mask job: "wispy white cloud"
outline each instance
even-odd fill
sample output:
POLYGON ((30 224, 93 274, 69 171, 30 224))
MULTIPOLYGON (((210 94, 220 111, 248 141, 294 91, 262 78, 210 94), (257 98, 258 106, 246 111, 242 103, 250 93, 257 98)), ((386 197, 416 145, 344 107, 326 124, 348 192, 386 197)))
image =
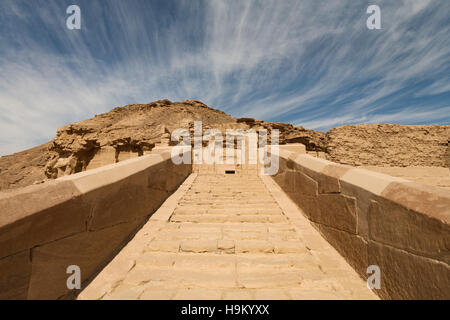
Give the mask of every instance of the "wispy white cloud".
POLYGON ((267 120, 290 122, 307 127, 325 130, 332 126, 358 122, 449 123, 450 47, 448 43, 450 6, 448 1, 405 0, 401 1, 372 1, 381 5, 383 30, 371 31, 365 28, 367 3, 354 1, 238 0, 132 1, 75 1, 82 9, 82 31, 65 30, 65 8, 74 1, 21 1, 3 0, 0 6, 0 126, 2 134, 0 154, 6 154, 36 145, 52 138, 58 126, 88 118, 117 106, 132 103, 143 103, 162 98, 177 100, 195 98, 237 116, 250 116, 267 120))
POLYGON ((410 124, 414 125, 416 124, 420 124, 424 122, 431 122, 441 118, 443 113, 448 115, 450 112, 450 107, 443 107, 436 110, 431 110, 427 111, 426 108, 408 108, 398 112, 369 115, 360 115, 356 114, 334 118, 320 119, 307 122, 302 122, 301 125, 307 127, 312 127, 320 129, 323 128, 330 128, 339 125, 362 124, 360 123, 371 124, 389 123, 410 124))

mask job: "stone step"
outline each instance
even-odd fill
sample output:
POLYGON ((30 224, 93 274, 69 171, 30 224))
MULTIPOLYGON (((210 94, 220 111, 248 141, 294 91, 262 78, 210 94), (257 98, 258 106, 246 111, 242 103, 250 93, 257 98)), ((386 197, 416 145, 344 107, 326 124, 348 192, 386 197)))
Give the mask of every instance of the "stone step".
POLYGON ((303 238, 295 232, 279 232, 255 231, 227 230, 211 231, 207 229, 202 232, 196 231, 188 231, 180 230, 176 232, 171 231, 163 231, 159 233, 155 239, 158 240, 198 240, 202 239, 209 240, 254 240, 283 241, 299 241, 303 246, 303 238))
MULTIPOLYGON (((268 232, 269 228, 268 224, 264 223, 219 223, 215 224, 211 223, 183 223, 181 224, 171 224, 173 225, 177 225, 179 226, 178 230, 185 231, 191 231, 202 232, 214 230, 223 231, 245 231, 268 232)), ((289 226, 287 223, 285 226, 289 226)), ((282 226, 282 224, 279 225, 282 226)))
POLYGON ((267 193, 260 192, 262 193, 245 193, 227 194, 221 193, 223 194, 217 193, 195 193, 189 194, 184 198, 203 199, 226 199, 230 200, 237 199, 245 199, 249 198, 265 200, 263 199, 270 199, 270 195, 267 193))
POLYGON ((202 208, 207 207, 205 208, 226 209, 249 209, 256 208, 260 210, 263 208, 265 208, 269 210, 280 210, 279 206, 274 203, 269 202, 269 203, 258 204, 242 203, 207 203, 209 202, 201 203, 186 203, 182 202, 179 206, 180 208, 183 207, 195 207, 202 208))
MULTIPOLYGON (((257 237, 248 239, 237 239, 233 240, 227 239, 217 239, 222 236, 219 234, 212 233, 207 236, 200 238, 193 238, 189 239, 180 237, 174 234, 172 235, 164 234, 150 241, 143 251, 147 253, 151 252, 176 253, 180 252, 189 253, 212 253, 235 254, 255 253, 274 254, 290 254, 295 253, 304 254, 308 253, 304 243, 300 240, 274 240, 269 238, 263 239, 257 237)), ((243 236, 246 234, 242 233, 239 235, 243 236)), ((235 235, 230 235, 234 237, 235 235)))
POLYGON ((211 192, 196 192, 188 193, 187 197, 208 197, 212 198, 223 197, 268 197, 271 195, 268 193, 263 191, 257 192, 251 191, 253 192, 217 192, 213 191, 211 192))
POLYGON ((207 206, 179 206, 174 212, 175 215, 193 215, 200 214, 223 215, 282 215, 281 209, 275 207, 271 208, 259 207, 246 207, 248 208, 234 207, 218 208, 207 206))
POLYGON ((268 223, 204 223, 169 223, 165 229, 168 229, 176 231, 184 231, 207 232, 213 231, 216 232, 238 231, 245 232, 276 232, 295 232, 296 230, 291 224, 287 223, 278 223, 276 224, 268 223))
POLYGON ((239 222, 244 223, 248 222, 255 223, 269 222, 274 223, 286 223, 287 219, 282 215, 265 215, 261 214, 251 215, 231 215, 209 214, 185 215, 174 214, 169 221, 174 222, 190 222, 205 223, 212 222, 210 223, 227 222, 239 222))
POLYGON ((292 254, 293 253, 271 255, 269 260, 265 254, 225 254, 211 253, 197 254, 181 252, 177 253, 151 252, 147 251, 136 259, 135 264, 138 268, 146 268, 150 273, 152 269, 156 269, 160 270, 165 269, 200 270, 214 270, 227 269, 231 271, 234 269, 238 272, 265 271, 270 269, 279 271, 288 270, 311 269, 315 270, 319 268, 318 260, 309 252, 292 254))
POLYGON ((240 185, 232 186, 228 186, 224 187, 223 185, 208 185, 190 188, 189 191, 208 191, 213 190, 219 192, 240 191, 253 191, 255 190, 266 191, 266 190, 262 184, 247 184, 243 186, 242 184, 240 185))
POLYGON ((265 200, 243 199, 235 199, 231 201, 227 200, 213 199, 199 199, 183 198, 179 203, 179 205, 189 205, 194 204, 211 205, 215 204, 222 205, 246 205, 244 204, 253 205, 258 205, 256 204, 266 205, 270 204, 271 205, 275 205, 275 201, 266 199, 265 200))

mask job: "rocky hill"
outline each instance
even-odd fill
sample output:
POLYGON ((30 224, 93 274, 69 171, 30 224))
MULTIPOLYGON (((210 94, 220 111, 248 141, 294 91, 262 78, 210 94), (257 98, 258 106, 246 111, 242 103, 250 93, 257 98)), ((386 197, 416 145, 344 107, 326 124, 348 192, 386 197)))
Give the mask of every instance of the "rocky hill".
POLYGON ((221 111, 211 108, 199 101, 191 100, 176 102, 163 100, 145 104, 137 104, 118 107, 105 114, 98 115, 91 119, 59 128, 55 138, 46 144, 18 153, 0 158, 0 190, 4 191, 20 187, 118 162, 145 154, 161 143, 169 143, 171 133, 177 128, 185 128, 193 132, 194 121, 202 120, 204 130, 214 128, 223 132, 227 129, 260 130, 265 128, 269 132, 273 129, 280 129, 280 144, 291 143, 303 143, 310 154, 323 157, 334 162, 358 166, 425 166, 450 167, 450 126, 409 126, 385 124, 375 125, 370 124, 343 126, 331 129, 327 134, 284 123, 267 122, 250 118, 236 119, 221 111))
POLYGON ((450 153, 449 149, 450 131, 450 126, 430 125, 409 125, 387 124, 362 124, 360 125, 348 125, 330 129, 326 135, 327 147, 327 158, 332 161, 357 166, 367 165, 376 166, 395 166, 399 167, 416 166, 450 167, 450 153))
POLYGON ((0 157, 0 190, 5 190, 40 182, 98 167, 103 165, 117 162, 145 154, 153 149, 157 145, 170 139, 170 133, 179 128, 185 128, 193 131, 194 121, 202 120, 204 129, 216 128, 225 133, 225 129, 268 129, 280 129, 280 143, 299 142, 304 143, 309 151, 326 151, 325 133, 310 130, 283 123, 273 123, 256 120, 249 118, 236 119, 221 111, 211 108, 199 101, 189 100, 181 102, 172 102, 167 99, 146 104, 137 104, 118 107, 105 114, 98 115, 91 119, 62 127, 57 130, 56 137, 51 141, 41 146, 8 156, 0 157))
POLYGON ((41 181, 47 178, 45 174, 45 167, 48 161, 57 155, 48 150, 51 144, 52 143, 44 143, 46 144, 11 155, 0 157, 0 190, 4 191, 33 184, 38 181, 41 181))

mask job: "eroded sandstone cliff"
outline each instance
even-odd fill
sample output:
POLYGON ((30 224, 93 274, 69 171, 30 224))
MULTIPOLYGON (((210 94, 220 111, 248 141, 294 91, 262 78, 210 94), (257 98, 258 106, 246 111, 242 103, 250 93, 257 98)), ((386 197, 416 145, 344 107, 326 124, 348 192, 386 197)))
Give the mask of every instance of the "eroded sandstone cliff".
POLYGON ((362 165, 383 166, 396 166, 400 167, 413 166, 420 166, 449 167, 450 159, 449 146, 450 126, 430 125, 409 125, 387 124, 363 124, 359 125, 348 125, 330 129, 326 135, 327 139, 327 156, 329 160, 340 163, 358 166, 362 165))
POLYGON ((47 163, 45 173, 47 177, 54 178, 117 162, 142 155, 150 151, 163 140, 169 140, 171 132, 178 128, 189 128, 195 120, 201 120, 205 127, 235 123, 235 119, 221 111, 210 108, 199 101, 185 101, 178 103, 172 103, 168 99, 147 104, 138 104, 115 108, 110 112, 96 116, 91 119, 59 128, 57 134, 51 143, 49 150, 54 151, 56 155, 47 163))
POLYGON ((226 129, 260 130, 265 129, 270 133, 272 129, 278 129, 280 133, 280 144, 291 143, 303 143, 308 153, 339 163, 360 166, 425 166, 450 167, 450 126, 410 126, 383 124, 379 125, 370 124, 343 126, 331 129, 327 134, 286 123, 267 122, 250 118, 234 118, 224 112, 211 108, 199 101, 193 100, 186 100, 182 102, 172 102, 168 100, 161 100, 146 104, 137 104, 114 108, 110 112, 96 116, 88 120, 61 127, 53 140, 41 146, 0 158, 0 190, 4 191, 103 166, 146 154, 159 144, 170 144, 170 134, 176 129, 184 128, 193 133, 195 121, 202 121, 204 130, 215 128, 224 133, 226 129))
POLYGON ((182 102, 172 102, 167 99, 146 104, 137 104, 114 108, 110 112, 96 116, 88 120, 61 127, 57 131, 56 137, 51 141, 39 147, 9 156, 0 158, 0 191, 40 182, 118 162, 143 155, 151 151, 157 144, 170 144, 170 136, 173 131, 180 128, 188 129, 193 133, 194 121, 202 121, 203 130, 212 129, 217 129, 224 133, 226 129, 260 130, 265 128, 269 133, 273 129, 280 129, 280 143, 299 142, 306 144, 308 151, 323 152, 326 148, 324 133, 310 130, 283 123, 271 123, 248 118, 236 119, 221 111, 211 108, 199 101, 193 100, 186 100, 182 102))
POLYGON ((57 154, 48 150, 50 146, 50 142, 49 142, 42 145, 11 155, 0 157, 0 190, 3 191, 33 184, 37 181, 41 181, 47 178, 45 174, 45 167, 48 161, 57 155, 57 154))

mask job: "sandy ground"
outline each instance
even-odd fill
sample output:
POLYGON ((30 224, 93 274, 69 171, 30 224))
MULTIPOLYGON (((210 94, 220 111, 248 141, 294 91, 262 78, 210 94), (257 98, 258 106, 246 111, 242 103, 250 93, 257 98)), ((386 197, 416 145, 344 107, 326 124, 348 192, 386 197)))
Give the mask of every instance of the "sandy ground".
POLYGON ((363 168, 397 177, 399 177, 423 184, 444 188, 450 191, 450 168, 436 167, 388 167, 366 166, 361 167, 363 168))

